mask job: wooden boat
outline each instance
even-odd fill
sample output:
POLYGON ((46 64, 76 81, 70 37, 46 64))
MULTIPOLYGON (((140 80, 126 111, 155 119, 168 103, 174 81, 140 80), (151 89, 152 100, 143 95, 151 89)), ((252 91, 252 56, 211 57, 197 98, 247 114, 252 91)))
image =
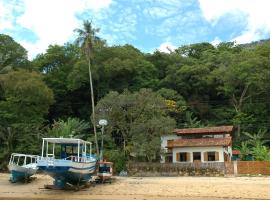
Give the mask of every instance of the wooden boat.
POLYGON ((12 153, 8 166, 8 168, 11 174, 10 180, 13 184, 14 183, 21 180, 26 180, 28 179, 37 172, 38 169, 37 164, 37 160, 38 156, 34 155, 20 154, 16 153, 12 153))
POLYGON ((97 174, 99 182, 103 182, 102 183, 111 179, 113 174, 113 171, 112 167, 113 163, 112 162, 100 161, 98 162, 97 163, 97 168, 98 166, 97 174))
POLYGON ((91 180, 92 176, 95 171, 96 163, 96 158, 92 154, 92 150, 91 143, 80 139, 72 138, 43 138, 42 149, 42 154, 40 158, 37 162, 37 164, 40 170, 54 178, 54 186, 58 188, 64 188, 67 184, 76 185, 80 185, 85 184, 91 180))

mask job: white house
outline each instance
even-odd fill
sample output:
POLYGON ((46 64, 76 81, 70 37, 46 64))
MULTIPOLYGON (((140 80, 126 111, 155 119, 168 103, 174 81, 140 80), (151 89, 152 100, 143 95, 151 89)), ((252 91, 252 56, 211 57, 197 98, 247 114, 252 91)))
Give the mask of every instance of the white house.
POLYGON ((232 139, 231 135, 233 130, 233 126, 221 126, 219 127, 193 128, 183 129, 174 129, 173 134, 162 136, 161 139, 161 147, 164 153, 161 157, 161 163, 169 163, 171 162, 176 163, 199 162, 222 162, 231 160, 232 152, 232 139))

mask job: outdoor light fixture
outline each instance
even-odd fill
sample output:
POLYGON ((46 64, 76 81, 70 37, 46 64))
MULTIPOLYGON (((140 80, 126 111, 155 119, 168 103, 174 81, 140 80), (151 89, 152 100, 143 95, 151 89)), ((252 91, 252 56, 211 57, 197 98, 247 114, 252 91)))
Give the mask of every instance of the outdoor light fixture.
POLYGON ((104 119, 100 119, 102 120, 99 120, 99 125, 102 126, 106 126, 108 123, 108 121, 104 119))

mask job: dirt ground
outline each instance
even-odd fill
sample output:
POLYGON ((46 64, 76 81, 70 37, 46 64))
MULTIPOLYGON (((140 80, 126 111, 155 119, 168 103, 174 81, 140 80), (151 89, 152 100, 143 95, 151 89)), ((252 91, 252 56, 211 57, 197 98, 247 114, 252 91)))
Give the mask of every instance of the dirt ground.
POLYGON ((270 177, 150 177, 146 178, 130 177, 115 177, 115 182, 101 185, 101 184, 77 191, 61 191, 44 189, 44 184, 52 184, 52 180, 50 177, 43 175, 36 175, 37 178, 30 183, 25 184, 21 183, 12 184, 8 182, 9 174, 0 174, 0 200, 7 200, 16 199, 25 200, 33 199, 46 200, 51 199, 55 200, 88 199, 93 199, 97 200, 110 199, 115 200, 138 199, 149 200, 147 199, 168 200, 174 200, 178 199, 185 200, 211 200, 234 199, 270 199, 270 177))

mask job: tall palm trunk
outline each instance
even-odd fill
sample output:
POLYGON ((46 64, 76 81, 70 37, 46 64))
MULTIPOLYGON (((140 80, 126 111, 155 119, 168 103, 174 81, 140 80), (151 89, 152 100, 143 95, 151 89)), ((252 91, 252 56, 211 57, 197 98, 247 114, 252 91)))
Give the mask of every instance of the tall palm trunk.
MULTIPOLYGON (((92 81, 91 64, 90 57, 88 54, 87 58, 88 56, 88 63, 89 77, 90 87, 91 95, 92 111, 92 121, 94 130, 95 140, 96 146, 97 156, 99 156, 99 147, 97 137, 96 125, 95 114, 95 107, 94 100, 93 85, 92 81)), ((91 114, 90 116, 90 121, 91 119, 91 114)))
MULTIPOLYGON (((83 29, 77 29, 73 30, 76 31, 79 35, 80 36, 76 39, 76 43, 81 46, 81 47, 85 54, 88 62, 89 78, 90 90, 91 94, 92 114, 92 121, 94 130, 96 147, 97 155, 99 158, 99 148, 97 136, 96 126, 95 109, 94 96, 92 79, 91 66, 91 52, 93 49, 94 44, 98 39, 99 38, 95 36, 95 33, 99 31, 99 29, 94 29, 92 26, 91 21, 90 23, 87 19, 83 24, 83 29)), ((91 120, 91 115, 90 117, 90 122, 91 120)))
MULTIPOLYGON (((242 111, 242 107, 245 100, 251 96, 246 96, 249 86, 248 83, 244 88, 238 101, 237 99, 234 94, 233 94, 232 98, 234 107, 236 112, 239 113, 243 112, 242 111)), ((237 135, 236 135, 238 139, 240 138, 241 134, 241 124, 238 124, 237 127, 237 135)))

